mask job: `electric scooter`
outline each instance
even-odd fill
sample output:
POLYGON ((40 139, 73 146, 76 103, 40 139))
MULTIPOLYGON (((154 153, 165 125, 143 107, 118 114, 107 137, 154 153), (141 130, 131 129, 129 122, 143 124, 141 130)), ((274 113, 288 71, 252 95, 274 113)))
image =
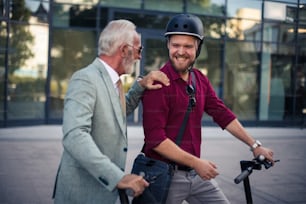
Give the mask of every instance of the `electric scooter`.
MULTIPOLYGON (((249 176, 253 171, 254 170, 261 170, 262 168, 262 164, 265 168, 266 169, 270 169, 268 168, 272 167, 272 163, 267 160, 266 159, 263 155, 259 155, 259 156, 250 161, 246 161, 244 160, 240 161, 241 170, 241 174, 238 175, 234 180, 235 183, 238 184, 242 181, 243 181, 245 194, 247 204, 253 204, 253 203, 250 184, 249 180, 249 176)), ((278 162, 281 160, 276 160, 273 162, 278 162)))

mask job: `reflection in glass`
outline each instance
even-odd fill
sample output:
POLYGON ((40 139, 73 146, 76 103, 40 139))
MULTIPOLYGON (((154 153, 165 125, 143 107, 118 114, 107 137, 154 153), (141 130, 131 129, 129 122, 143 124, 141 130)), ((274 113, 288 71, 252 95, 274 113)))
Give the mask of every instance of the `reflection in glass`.
POLYGON ((6 52, 2 52, 6 50, 7 50, 7 40, 8 36, 6 31, 7 29, 7 24, 5 23, 1 23, 0 26, 0 66, 0 120, 3 120, 4 116, 4 108, 5 90, 5 74, 6 52))
POLYGON ((204 14, 218 16, 224 16, 225 14, 225 0, 214 0, 206 1, 197 0, 193 1, 186 1, 187 5, 187 12, 190 13, 200 14, 202 15, 204 14))
MULTIPOLYGON (((44 12, 49 12, 49 0, 25 0, 25 7, 28 9, 33 13, 34 13, 40 10, 40 9, 46 11, 44 12)), ((22 3, 22 1, 19 1, 19 3, 22 3)))
POLYGON ((166 11, 169 12, 183 12, 183 1, 181 0, 164 0, 161 2, 162 1, 150 0, 146 0, 144 4, 145 9, 150 10, 166 11))
POLYGON ((267 96, 269 105, 268 106, 268 120, 283 120, 285 116, 286 110, 289 107, 285 107, 286 95, 288 96, 287 101, 290 97, 290 87, 291 79, 290 74, 292 66, 292 57, 290 56, 279 54, 274 54, 270 53, 271 63, 270 71, 269 84, 271 84, 267 87, 269 91, 267 96))
POLYGON ((96 7, 94 7, 90 5, 64 4, 54 4, 53 7, 53 24, 54 26, 63 27, 85 27, 94 28, 96 25, 96 18, 97 20, 96 11, 97 11, 96 7))
MULTIPOLYGON (((306 6, 304 5, 305 6, 301 6, 299 12, 299 20, 301 20, 305 21, 306 19, 306 6)), ((305 3, 306 5, 306 2, 305 3)))
POLYGON ((280 24, 279 22, 276 22, 272 23, 265 23, 264 25, 264 29, 263 40, 266 41, 270 42, 287 43, 294 43, 295 39, 294 35, 295 33, 295 25, 293 24, 280 24))
POLYGON ((161 66, 163 66, 168 59, 168 50, 166 46, 166 40, 163 38, 157 39, 159 38, 146 38, 145 41, 145 47, 146 51, 144 54, 146 55, 141 59, 145 61, 144 69, 144 73, 142 74, 146 75, 149 72, 154 70, 158 70, 161 66))
POLYGON ((205 40, 201 50, 201 53, 197 59, 196 64, 195 62, 195 67, 200 70, 203 74, 207 76, 212 84, 216 92, 219 96, 222 92, 220 89, 222 88, 221 83, 221 55, 222 43, 219 42, 221 41, 207 39, 209 40, 205 40))
POLYGON ((231 16, 235 17, 236 18, 228 19, 227 22, 226 29, 226 33, 229 38, 232 38, 240 40, 250 39, 255 40, 260 40, 257 38, 259 38, 261 31, 261 22, 260 24, 261 16, 261 10, 259 6, 252 1, 252 3, 249 1, 239 1, 239 5, 237 0, 230 0, 228 6, 231 16))
MULTIPOLYGON (((44 118, 44 105, 46 100, 45 93, 45 86, 47 69, 48 39, 48 25, 38 24, 34 24, 27 26, 11 24, 11 33, 12 37, 10 41, 9 65, 9 70, 8 77, 9 82, 8 87, 8 119, 40 119, 44 118)), ((36 18, 32 18, 32 23, 36 18)))
POLYGON ((284 44, 272 43, 263 43, 263 52, 276 53, 291 55, 295 55, 295 49, 294 44, 288 45, 284 44))
POLYGON ((62 114, 63 102, 64 96, 66 93, 68 82, 72 74, 77 70, 83 67, 92 62, 96 55, 96 45, 95 41, 96 37, 94 31, 60 30, 54 30, 53 37, 53 46, 51 50, 52 66, 50 88, 50 118, 61 118, 62 114))
POLYGON ((298 28, 298 33, 296 34, 298 34, 297 38, 298 42, 298 48, 300 56, 299 56, 302 60, 303 58, 305 63, 306 59, 306 22, 302 25, 301 23, 298 28))
POLYGON ((96 4, 100 1, 98 0, 72 0, 74 1, 70 0, 52 0, 56 3, 62 3, 77 4, 82 4, 89 5, 96 4))
POLYGON ((228 0, 227 3, 227 16, 232 17, 242 17, 242 15, 246 18, 251 19, 258 20, 258 15, 260 18, 261 14, 261 1, 247 0, 228 0))
POLYGON ((273 2, 265 2, 264 5, 264 15, 263 15, 265 19, 269 19, 273 20, 284 21, 286 20, 286 4, 284 4, 273 2))
POLYGON ((70 20, 69 15, 70 6, 69 5, 61 4, 56 4, 54 3, 52 7, 53 9, 53 16, 52 14, 53 26, 69 27, 69 21, 70 20))
POLYGON ((223 19, 214 17, 210 17, 204 16, 206 17, 200 16, 199 16, 203 23, 204 29, 204 37, 208 37, 218 39, 224 36, 225 28, 225 23, 223 19))
MULTIPOLYGON (((297 18, 297 14, 298 8, 297 4, 282 3, 276 2, 268 2, 268 1, 264 3, 264 19, 266 19, 276 21, 280 21, 285 22, 292 23, 296 22, 297 18)), ((302 14, 303 6, 300 6, 300 15, 302 14)), ((294 2, 292 3, 296 3, 298 2, 294 2)))
POLYGON ((305 122, 305 117, 304 119, 306 112, 305 114, 306 106, 306 61, 304 56, 304 59, 300 61, 299 65, 297 67, 296 78, 295 91, 296 99, 296 103, 295 112, 299 119, 302 119, 303 122, 305 122))
POLYGON ((227 42, 226 46, 225 69, 224 94, 224 100, 227 105, 237 114, 240 119, 247 120, 256 120, 256 104, 258 96, 257 70, 259 65, 259 60, 253 43, 241 42, 227 42))
POLYGON ((263 47, 262 57, 260 88, 261 95, 259 101, 259 120, 282 120, 286 119, 290 120, 293 113, 294 93, 292 87, 292 76, 291 76, 293 65, 295 58, 294 46, 269 44, 267 42, 263 47), (273 49, 276 45, 277 49, 273 49))
MULTIPOLYGON (((127 19, 135 23, 138 29, 139 28, 158 29, 164 30, 170 18, 170 16, 166 15, 145 14, 141 13, 133 13, 119 12, 115 12, 114 17, 116 19, 127 19)), ((163 32, 162 34, 161 32, 159 37, 163 36, 163 32)))
POLYGON ((227 20, 227 26, 226 31, 227 35, 229 38, 233 38, 239 40, 247 40, 245 39, 254 40, 258 40, 260 39, 261 27, 260 21, 237 18, 238 19, 231 19, 227 20))
POLYGON ((306 73, 306 15, 305 0, 278 0, 274 1, 250 0, 168 0, 164 1, 144 0, 131 0, 127 1, 117 0, 52 0, 0 0, 0 120, 6 119, 5 123, 11 123, 35 120, 62 119, 63 98, 66 92, 68 82, 73 72, 91 62, 96 55, 96 48, 97 32, 104 27, 109 20, 123 18, 133 21, 142 35, 143 44, 145 48, 141 61, 135 66, 137 72, 123 78, 127 89, 138 74, 145 74, 162 66, 168 58, 166 44, 163 34, 167 23, 171 16, 185 11, 199 15, 204 23, 205 35, 204 45, 195 66, 208 76, 216 92, 235 113, 243 120, 250 120, 254 122, 281 121, 297 124, 301 118, 301 109, 306 107, 305 79, 306 73), (52 20, 50 47, 51 60, 47 62, 48 38, 48 20, 52 20), (50 83, 46 86, 46 79, 48 63, 49 63, 50 83), (45 106, 46 98, 49 109, 45 113, 45 106), (52 6, 52 13, 49 12, 50 1, 52 6), (10 33, 6 31, 8 24, 10 33), (98 11, 96 6, 101 6, 98 11))
POLYGON ((104 1, 100 1, 100 6, 111 7, 128 8, 139 8, 137 9, 141 8, 141 4, 142 0, 130 0, 126 1, 118 0, 102 0, 104 1))
MULTIPOLYGON (((297 21, 297 15, 298 7, 299 9, 299 13, 300 17, 302 15, 302 11, 305 6, 300 6, 300 9, 296 4, 287 4, 286 9, 286 20, 287 22, 291 22, 292 23, 297 21)), ((296 3, 295 1, 294 3, 296 3)))

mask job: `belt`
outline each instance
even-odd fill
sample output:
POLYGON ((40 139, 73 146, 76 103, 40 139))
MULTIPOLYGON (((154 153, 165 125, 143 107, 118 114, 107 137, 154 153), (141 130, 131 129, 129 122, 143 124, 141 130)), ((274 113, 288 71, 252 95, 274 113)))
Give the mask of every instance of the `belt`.
POLYGON ((191 169, 193 168, 184 165, 180 165, 174 164, 172 165, 174 169, 175 170, 179 170, 188 172, 194 169, 191 169))

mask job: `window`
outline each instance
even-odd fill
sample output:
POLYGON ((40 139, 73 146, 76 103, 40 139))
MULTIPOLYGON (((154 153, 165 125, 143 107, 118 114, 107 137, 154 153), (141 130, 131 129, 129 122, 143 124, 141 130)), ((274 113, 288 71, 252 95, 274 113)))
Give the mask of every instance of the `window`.
POLYGON ((259 0, 242 0, 244 1, 238 0, 228 0, 227 3, 227 16, 230 17, 241 18, 245 18, 249 19, 258 20, 261 16, 261 1, 259 0))
POLYGON ((186 1, 187 3, 187 12, 199 14, 204 15, 202 14, 217 16, 224 16, 225 14, 225 0, 216 0, 204 1, 198 0, 195 0, 191 1, 186 1))
POLYGON ((255 49, 255 44, 246 42, 230 42, 232 41, 226 43, 225 71, 224 86, 224 99, 225 103, 229 106, 238 117, 243 120, 256 120, 256 110, 258 95, 258 83, 257 79, 259 63, 258 55, 255 49))
POLYGON ((105 7, 109 7, 126 8, 133 8, 137 9, 141 8, 141 4, 142 0, 130 0, 126 1, 120 0, 104 0, 100 1, 100 6, 105 7))
POLYGON ((144 3, 144 8, 148 10, 166 11, 167 12, 183 12, 183 1, 181 0, 164 0, 161 2, 162 1, 150 0, 145 0, 144 3))
POLYGON ((4 116, 4 109, 5 91, 5 81, 6 83, 5 76, 5 72, 6 58, 5 60, 7 53, 7 40, 8 36, 6 31, 7 27, 5 26, 8 25, 4 22, 3 21, 0 25, 0 120, 3 120, 4 116))
POLYGON ((290 121, 293 115, 294 99, 294 93, 292 81, 293 81, 292 75, 295 57, 294 46, 284 45, 269 43, 265 43, 263 47, 262 60, 260 71, 261 71, 260 88, 259 111, 259 120, 268 120, 277 121, 286 119, 290 121))
POLYGON ((68 82, 72 74, 77 70, 89 64, 93 60, 97 53, 96 46, 96 36, 94 31, 87 31, 69 30, 55 29, 53 35, 53 45, 51 50, 51 54, 52 64, 50 88, 50 118, 62 118, 63 100, 67 90, 68 82))
POLYGON ((96 26, 96 18, 97 20, 96 13, 97 8, 90 5, 65 4, 54 4, 53 7, 53 25, 57 27, 84 27, 95 28, 96 26))
POLYGON ((8 81, 7 116, 9 120, 24 119, 44 119, 44 105, 46 100, 45 91, 45 87, 47 71, 48 37, 48 25, 36 25, 34 24, 27 26, 15 24, 11 24, 10 32, 12 37, 10 38, 9 49, 10 50, 8 60, 9 64, 8 71, 8 81))
POLYGON ((137 28, 157 29, 160 29, 164 31, 164 29, 165 29, 169 19, 170 19, 170 16, 161 15, 151 14, 134 13, 130 13, 119 11, 121 12, 115 12, 114 15, 114 19, 126 19, 131 21, 136 24, 137 28))

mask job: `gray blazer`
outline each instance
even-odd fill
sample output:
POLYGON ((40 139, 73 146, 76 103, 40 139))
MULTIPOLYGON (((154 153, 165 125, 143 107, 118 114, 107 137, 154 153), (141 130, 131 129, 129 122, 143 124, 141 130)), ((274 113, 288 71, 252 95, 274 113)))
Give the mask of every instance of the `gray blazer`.
MULTIPOLYGON (((54 192, 55 203, 60 204, 87 204, 103 203, 110 204, 116 202, 118 195, 116 185, 123 176, 125 166, 127 150, 127 139, 126 118, 123 114, 121 109, 120 100, 109 75, 102 63, 96 58, 92 64, 78 71, 72 77, 67 92, 64 103, 63 128, 63 145, 64 149, 60 165, 57 176, 54 192)), ((127 114, 132 112, 137 106, 144 90, 138 83, 134 83, 130 90, 126 95, 126 108, 127 114)))

